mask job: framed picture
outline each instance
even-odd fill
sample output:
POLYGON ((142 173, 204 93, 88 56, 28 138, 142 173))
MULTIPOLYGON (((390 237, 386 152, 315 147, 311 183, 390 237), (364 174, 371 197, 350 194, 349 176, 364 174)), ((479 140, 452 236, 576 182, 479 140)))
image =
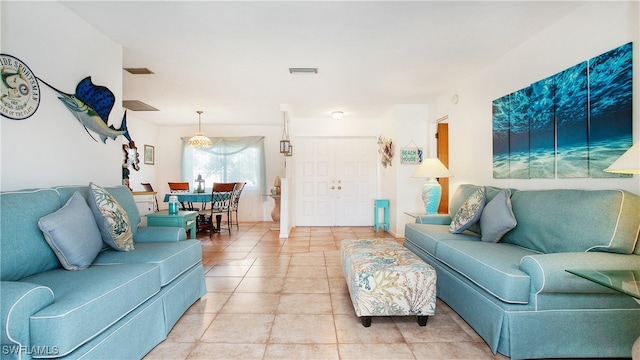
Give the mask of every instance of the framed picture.
POLYGON ((144 164, 153 165, 154 165, 155 159, 155 151, 154 146, 144 144, 144 164))

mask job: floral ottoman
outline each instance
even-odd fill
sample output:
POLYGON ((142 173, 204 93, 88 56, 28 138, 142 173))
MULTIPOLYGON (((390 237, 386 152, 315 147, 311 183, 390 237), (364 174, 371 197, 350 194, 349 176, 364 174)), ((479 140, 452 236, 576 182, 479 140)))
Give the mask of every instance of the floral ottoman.
POLYGON ((362 318, 362 324, 366 327, 370 326, 372 316, 417 316, 419 325, 424 327, 427 322, 427 316, 435 314, 436 298, 436 273, 433 267, 421 260, 418 256, 392 239, 344 239, 341 244, 341 262, 351 298, 357 316, 362 318))

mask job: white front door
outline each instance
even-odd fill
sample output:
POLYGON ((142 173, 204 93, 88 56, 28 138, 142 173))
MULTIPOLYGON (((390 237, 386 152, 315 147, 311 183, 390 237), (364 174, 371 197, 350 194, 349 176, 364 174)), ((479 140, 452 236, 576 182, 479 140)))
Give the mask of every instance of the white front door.
POLYGON ((300 226, 371 226, 373 222, 373 202, 376 192, 377 141, 375 137, 341 137, 337 138, 321 137, 298 137, 296 141, 296 223, 300 226))

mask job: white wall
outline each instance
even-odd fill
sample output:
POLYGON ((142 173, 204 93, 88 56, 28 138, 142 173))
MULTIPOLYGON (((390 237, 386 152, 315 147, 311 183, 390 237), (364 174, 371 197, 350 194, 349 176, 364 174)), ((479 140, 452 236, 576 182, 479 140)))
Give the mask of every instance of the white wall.
MULTIPOLYGON (((122 141, 107 140, 106 144, 94 141, 66 107, 57 98, 56 93, 40 83, 41 101, 35 115, 20 121, 0 117, 1 157, 0 190, 6 190, 72 184, 87 184, 91 181, 106 186, 121 184, 122 141)), ((114 93, 116 100, 108 122, 118 128, 122 119, 122 48, 56 2, 13 2, 1 1, 1 52, 14 56, 21 60, 40 78, 64 92, 74 93, 77 84, 89 74, 95 84, 105 86, 114 93)))
MULTIPOLYGON (((136 112, 127 110, 127 120, 129 131, 138 149, 139 157, 139 170, 137 171, 130 167, 130 188, 134 191, 145 191, 141 184, 143 182, 151 183, 155 190, 157 191, 155 180, 159 167, 155 161, 153 165, 144 163, 144 145, 149 145, 154 146, 154 150, 162 152, 162 148, 157 146, 158 131, 158 127, 144 120, 139 119, 135 117, 136 112)), ((159 204, 161 209, 166 208, 160 199, 159 204)), ((127 140, 122 137, 122 143, 126 144, 127 140)))
POLYGON ((444 115, 449 114, 450 169, 454 176, 451 180, 451 194, 460 183, 469 183, 510 187, 523 189, 554 188, 620 188, 640 195, 640 181, 637 175, 632 178, 582 179, 492 179, 492 101, 504 95, 527 86, 534 82, 545 78, 585 60, 627 43, 633 40, 634 64, 633 135, 634 142, 640 141, 640 81, 637 81, 640 67, 640 47, 639 2, 589 2, 578 10, 519 46, 473 76, 460 82, 457 87, 442 95, 430 115, 431 122, 444 115), (456 92, 459 96, 458 104, 452 104, 451 98, 456 92))

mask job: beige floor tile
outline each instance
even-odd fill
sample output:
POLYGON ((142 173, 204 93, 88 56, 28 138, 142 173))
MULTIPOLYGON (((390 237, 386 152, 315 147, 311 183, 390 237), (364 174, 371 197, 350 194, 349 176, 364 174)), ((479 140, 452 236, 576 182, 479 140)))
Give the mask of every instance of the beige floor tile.
POLYGON ((215 343, 266 344, 268 340, 274 320, 275 315, 263 314, 218 314, 201 338, 200 342, 215 343))
POLYGON ((180 360, 187 359, 193 348, 196 347, 196 343, 187 343, 173 342, 166 340, 157 346, 142 359, 147 360, 180 360))
POLYGON ((276 294, 260 293, 243 293, 235 292, 229 299, 220 311, 220 313, 227 314, 231 313, 240 314, 275 314, 278 306, 280 295, 276 294))
POLYGON ((430 316, 426 326, 419 326, 415 317, 411 316, 403 317, 395 317, 393 318, 404 337, 406 342, 410 343, 423 342, 472 342, 471 337, 459 326, 454 322, 448 314, 440 314, 436 313, 434 316, 430 316))
POLYGON ((167 338, 167 342, 175 342, 179 343, 190 342, 197 342, 212 322, 216 315, 209 313, 200 314, 194 313, 182 316, 178 322, 174 326, 167 338))
POLYGON ((393 320, 387 317, 373 317, 371 327, 363 327, 361 319, 354 315, 334 315, 338 344, 349 343, 399 343, 404 342, 403 336, 393 320))
POLYGON ((328 279, 307 278, 301 277, 286 277, 283 289, 283 293, 329 293, 328 279))
POLYGON ((336 293, 332 292, 331 295, 332 306, 333 310, 333 314, 348 315, 356 317, 356 315, 350 295, 347 293, 336 293))
POLYGON ((202 297, 191 306, 185 314, 200 313, 218 313, 220 310, 228 300, 232 293, 231 292, 225 293, 217 293, 209 292, 202 297))
POLYGON ((199 343, 191 352, 187 360, 194 360, 198 359, 209 360, 215 359, 236 360, 247 360, 262 359, 265 353, 266 345, 262 344, 239 344, 217 343, 199 343))
POLYGON ((332 309, 331 298, 329 294, 294 294, 281 294, 277 312, 279 314, 325 314, 332 315, 332 309))
POLYGON ((241 277, 226 277, 206 276, 205 281, 206 287, 208 292, 233 292, 238 286, 242 279, 241 277))
POLYGON ((204 275, 208 277, 241 277, 245 275, 251 266, 247 265, 216 265, 204 275))
POLYGON ((403 343, 395 344, 381 343, 363 343, 361 344, 339 344, 340 359, 360 359, 364 360, 375 359, 380 359, 384 360, 393 359, 416 359, 408 345, 403 343))
POLYGON ((264 293, 277 294, 281 293, 284 287, 285 277, 257 277, 253 278, 249 277, 245 277, 240 283, 236 290, 237 293, 264 293))
POLYGON ((288 269, 288 265, 254 265, 246 272, 246 277, 261 277, 266 278, 279 277, 283 278, 287 275, 288 269))
POLYGON ((427 360, 438 359, 452 359, 475 360, 494 359, 493 355, 488 351, 488 347, 474 342, 435 342, 431 343, 410 343, 409 345, 417 359, 423 359, 427 360))
POLYGON ((339 359, 338 350, 336 344, 268 344, 264 358, 266 360, 279 360, 283 359, 310 360, 328 360, 339 359))
POLYGON ((327 270, 325 266, 302 266, 290 265, 288 270, 287 277, 308 278, 322 278, 327 279, 327 270))
POLYGON ((311 344, 332 344, 336 343, 336 337, 333 315, 308 315, 286 314, 278 314, 275 318, 269 341, 269 343, 290 344, 298 343, 311 344))

